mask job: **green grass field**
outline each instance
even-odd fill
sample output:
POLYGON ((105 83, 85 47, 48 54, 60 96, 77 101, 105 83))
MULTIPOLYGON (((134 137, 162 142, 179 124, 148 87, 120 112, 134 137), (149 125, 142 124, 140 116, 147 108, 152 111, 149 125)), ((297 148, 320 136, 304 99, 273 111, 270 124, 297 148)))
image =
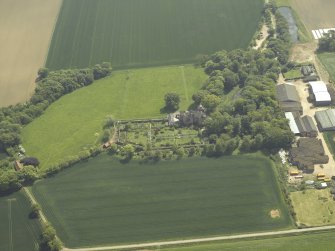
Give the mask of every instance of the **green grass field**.
POLYGON ((159 250, 170 251, 237 251, 316 251, 334 251, 335 232, 326 232, 324 233, 319 233, 307 234, 295 236, 272 238, 257 240, 215 242, 204 244, 186 246, 182 247, 153 249, 149 249, 153 251, 159 250))
POLYGON ((335 156, 335 140, 334 142, 335 136, 335 132, 328 131, 330 132, 323 132, 323 136, 333 156, 334 159, 335 156))
POLYGON ((286 228, 291 226, 291 221, 284 203, 281 198, 270 160, 260 155, 244 155, 213 159, 201 158, 194 158, 177 161, 161 162, 154 164, 140 164, 134 161, 127 164, 121 164, 107 155, 102 155, 87 162, 78 164, 58 174, 54 177, 40 181, 33 186, 33 193, 42 206, 44 213, 56 229, 59 236, 66 246, 72 247, 111 244, 143 242, 162 240, 179 239, 213 235, 260 231, 286 228), (281 213, 281 218, 272 219, 269 214, 272 209, 279 209, 281 213))
POLYGON ((318 57, 322 63, 325 67, 329 74, 333 82, 335 82, 335 53, 320 53, 322 54, 318 54, 318 57))
POLYGON ((16 193, 9 196, 0 197, 0 251, 37 251, 38 249, 39 236, 41 232, 40 224, 39 224, 38 220, 33 220, 28 218, 30 211, 30 203, 23 192, 21 191, 16 193))
POLYGON ((328 225, 335 224, 335 217, 334 213, 335 209, 335 204, 331 194, 330 195, 329 189, 320 190, 312 189, 307 189, 304 193, 300 191, 292 192, 290 195, 294 209, 296 213, 297 222, 303 224, 307 226, 313 226, 328 225))
POLYGON ((64 0, 60 13, 50 48, 46 66, 52 69, 84 67, 105 61, 110 61, 114 67, 124 68, 186 63, 193 62, 197 54, 210 54, 216 51, 224 49, 245 48, 249 43, 257 28, 263 5, 263 0, 211 0, 209 5, 208 0, 73 0, 64 0))
POLYGON ((200 68, 195 68, 192 66, 177 66, 175 67, 164 67, 114 72, 112 77, 97 81, 90 86, 83 88, 63 97, 51 105, 42 116, 38 118, 24 128, 22 134, 23 144, 28 154, 34 156, 38 157, 43 168, 60 162, 70 156, 76 156, 82 151, 97 143, 102 130, 103 122, 107 115, 112 115, 117 119, 126 119, 164 117, 167 114, 161 114, 160 109, 164 107, 164 96, 167 92, 172 91, 179 93, 181 97, 181 103, 180 108, 185 110, 192 103, 192 94, 200 89, 207 77, 200 68))

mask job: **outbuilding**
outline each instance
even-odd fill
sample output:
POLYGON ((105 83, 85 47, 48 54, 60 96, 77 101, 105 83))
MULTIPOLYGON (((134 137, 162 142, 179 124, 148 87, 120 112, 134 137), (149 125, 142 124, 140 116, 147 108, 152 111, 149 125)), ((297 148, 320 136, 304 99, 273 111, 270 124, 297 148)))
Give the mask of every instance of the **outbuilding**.
POLYGON ((276 94, 279 105, 285 113, 286 112, 297 112, 302 113, 303 110, 301 105, 299 96, 295 86, 292 84, 280 84, 276 86, 276 94))
POLYGON ((291 130, 295 135, 305 137, 316 137, 318 133, 318 130, 311 116, 306 115, 302 117, 297 113, 287 112, 286 111, 285 116, 289 121, 289 126, 291 130))
POLYGON ((296 123, 294 116, 292 112, 285 112, 285 116, 287 120, 288 118, 290 130, 296 135, 300 135, 300 131, 296 123))
POLYGON ((320 131, 335 131, 335 109, 326 109, 328 110, 318 111, 315 114, 315 118, 319 127, 320 131))
POLYGON ((330 105, 332 100, 327 88, 326 84, 322 81, 311 81, 313 82, 309 82, 310 90, 310 96, 316 106, 323 106, 330 105))
POLYGON ((298 128, 300 132, 300 136, 305 137, 317 137, 318 131, 318 130, 311 116, 306 115, 302 117, 297 117, 295 120, 298 128))

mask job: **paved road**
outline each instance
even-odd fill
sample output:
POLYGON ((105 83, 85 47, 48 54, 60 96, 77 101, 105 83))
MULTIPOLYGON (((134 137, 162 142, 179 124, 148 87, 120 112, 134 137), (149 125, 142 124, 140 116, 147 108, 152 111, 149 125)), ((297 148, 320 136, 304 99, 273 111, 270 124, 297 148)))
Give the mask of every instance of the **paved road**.
POLYGON ((243 234, 226 236, 222 236, 205 238, 191 239, 171 241, 159 242, 146 243, 140 244, 125 245, 113 246, 95 247, 87 248, 80 248, 74 249, 64 248, 63 251, 93 251, 112 250, 133 249, 144 248, 148 248, 152 247, 152 248, 165 246, 170 245, 186 244, 206 242, 216 241, 229 240, 249 238, 259 237, 274 236, 282 235, 295 234, 307 232, 314 232, 326 230, 335 230, 335 225, 330 226, 316 227, 311 228, 299 229, 284 230, 280 231, 274 231, 257 233, 243 234))

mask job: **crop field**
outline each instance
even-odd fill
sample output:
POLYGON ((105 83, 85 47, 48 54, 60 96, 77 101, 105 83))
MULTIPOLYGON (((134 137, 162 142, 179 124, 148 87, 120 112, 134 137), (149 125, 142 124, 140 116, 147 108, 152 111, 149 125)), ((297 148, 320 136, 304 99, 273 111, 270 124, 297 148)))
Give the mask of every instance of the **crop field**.
POLYGON ((71 247, 126 243, 132 243, 186 238, 244 232, 260 231, 290 227, 291 223, 286 207, 281 198, 270 160, 260 155, 249 155, 231 156, 217 159, 195 158, 176 161, 166 161, 153 164, 142 164, 133 161, 127 164, 122 164, 114 160, 108 155, 101 155, 84 163, 80 163, 58 174, 54 177, 40 181, 33 186, 33 193, 41 205, 46 216, 56 229, 59 236, 66 246, 71 247), (270 218, 270 211, 274 209, 278 209, 280 213, 280 218, 270 218))
POLYGON ((334 251, 335 232, 326 232, 324 233, 319 233, 307 234, 296 236, 283 237, 271 238, 256 240, 236 241, 216 242, 205 244, 193 245, 181 247, 169 248, 149 249, 153 251, 159 250, 164 251, 204 251, 202 250, 211 251, 234 251, 238 250, 257 251, 316 251, 314 250, 323 251, 334 251))
POLYGON ((207 77, 200 68, 195 68, 192 66, 180 66, 174 67, 145 68, 145 69, 114 72, 112 77, 100 80, 90 86, 83 88, 63 97, 49 107, 43 115, 24 128, 22 134, 23 144, 28 154, 39 158, 44 168, 57 163, 71 156, 77 156, 80 152, 85 150, 99 141, 102 128, 106 116, 111 115, 116 119, 127 119, 144 118, 165 117, 161 110, 164 106, 164 96, 167 92, 172 91, 179 93, 181 98, 180 109, 185 110, 192 102, 192 94, 199 90, 207 77))
POLYGON ((61 0, 2 0, 0 2, 0 89, 0 107, 4 106, 13 105, 19 102, 27 101, 34 89, 34 83, 38 69, 44 65, 52 35, 53 30, 61 4, 61 0))
POLYGON ((178 64, 194 62, 196 56, 200 54, 210 54, 216 51, 224 49, 229 50, 237 48, 245 48, 249 43, 257 28, 263 5, 263 0, 211 0, 209 5, 207 0, 74 0, 64 0, 64 1, 53 38, 46 66, 52 69, 75 67, 81 68, 105 61, 112 62, 113 67, 122 68, 178 64))
POLYGON ((0 250, 5 251, 37 251, 38 249, 39 236, 41 232, 40 224, 39 224, 38 220, 29 219, 28 216, 30 212, 30 203, 22 191, 16 193, 9 196, 0 197, 0 250))
POLYGON ((318 54, 318 57, 322 63, 325 67, 330 76, 331 79, 334 83, 335 81, 335 53, 320 53, 322 54, 318 54))
POLYGON ((335 1, 331 0, 290 0, 291 5, 295 10, 301 19, 304 24, 306 25, 311 35, 311 30, 323 28, 331 28, 335 27, 335 17, 333 11, 335 8, 335 1))

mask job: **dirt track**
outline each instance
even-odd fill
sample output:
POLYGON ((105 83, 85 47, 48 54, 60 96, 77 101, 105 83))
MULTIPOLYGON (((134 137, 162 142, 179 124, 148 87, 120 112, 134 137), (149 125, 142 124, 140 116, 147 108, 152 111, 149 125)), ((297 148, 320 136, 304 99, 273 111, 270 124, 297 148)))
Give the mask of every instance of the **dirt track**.
POLYGON ((62 0, 1 0, 0 3, 0 88, 0 107, 18 103, 27 100, 32 93, 34 88, 34 82, 38 69, 44 65, 56 19, 62 2, 62 0))
POLYGON ((331 226, 317 227, 302 229, 297 229, 278 231, 274 231, 258 233, 244 234, 227 236, 223 236, 206 238, 193 239, 173 241, 159 242, 148 243, 140 244, 127 245, 113 246, 98 247, 86 248, 80 248, 74 249, 64 248, 63 251, 92 251, 111 250, 115 250, 130 249, 137 250, 140 248, 148 248, 152 247, 155 251, 157 247, 172 245, 187 244, 196 243, 207 242, 227 240, 250 238, 258 237, 273 236, 283 235, 296 234, 307 232, 313 232, 327 230, 331 230, 335 229, 335 225, 331 226))

